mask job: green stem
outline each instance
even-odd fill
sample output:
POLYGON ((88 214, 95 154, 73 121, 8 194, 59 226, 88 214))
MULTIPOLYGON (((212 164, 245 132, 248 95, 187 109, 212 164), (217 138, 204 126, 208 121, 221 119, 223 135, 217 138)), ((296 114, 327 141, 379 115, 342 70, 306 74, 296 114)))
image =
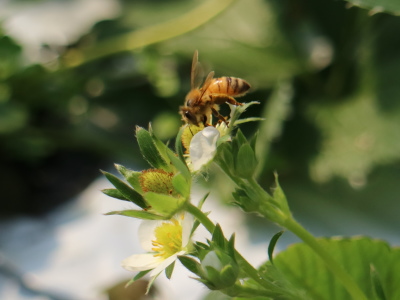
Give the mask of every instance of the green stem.
MULTIPOLYGON (((235 250, 235 255, 238 262, 244 272, 263 287, 267 287, 270 283, 261 278, 258 272, 237 250, 235 250)), ((188 204, 187 211, 195 217, 211 234, 214 232, 215 226, 214 224, 202 211, 192 204, 188 204)))
POLYGON ((313 235, 312 235, 297 222, 292 218, 292 217, 288 218, 280 225, 286 228, 295 234, 315 252, 324 262, 328 268, 336 277, 343 285, 352 297, 353 299, 362 300, 367 300, 367 298, 353 279, 332 257, 320 244, 313 235))
POLYGON ((130 51, 179 36, 193 30, 206 23, 232 5, 235 0, 209 0, 204 2, 189 12, 169 21, 144 28, 106 40, 84 50, 74 49, 65 56, 64 62, 67 67, 75 67, 92 60, 115 53, 126 51, 130 51))

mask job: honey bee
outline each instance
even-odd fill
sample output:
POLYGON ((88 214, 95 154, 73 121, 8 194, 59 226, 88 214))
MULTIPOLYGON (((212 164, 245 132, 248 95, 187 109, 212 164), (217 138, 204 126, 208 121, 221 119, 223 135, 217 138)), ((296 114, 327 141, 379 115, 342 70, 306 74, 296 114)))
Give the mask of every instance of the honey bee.
POLYGON ((237 97, 242 96, 250 89, 249 83, 242 79, 234 77, 225 77, 213 78, 215 71, 211 71, 206 78, 201 88, 200 85, 202 80, 199 80, 200 68, 200 64, 198 61, 198 51, 196 50, 193 57, 191 73, 191 89, 186 96, 184 106, 180 106, 180 112, 183 120, 187 123, 199 126, 201 122, 204 126, 211 126, 210 122, 210 118, 212 114, 217 117, 220 121, 227 123, 226 118, 219 113, 219 104, 228 103, 238 106, 243 104, 236 101, 233 96, 237 97))

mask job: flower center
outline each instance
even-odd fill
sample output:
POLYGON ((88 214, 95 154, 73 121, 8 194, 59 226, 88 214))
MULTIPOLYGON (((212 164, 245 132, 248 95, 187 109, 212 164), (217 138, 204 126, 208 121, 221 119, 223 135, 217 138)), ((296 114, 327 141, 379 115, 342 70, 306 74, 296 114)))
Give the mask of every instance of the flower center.
POLYGON ((155 256, 161 257, 165 259, 180 251, 182 248, 182 227, 180 223, 175 219, 170 220, 172 221, 164 222, 159 226, 154 231, 156 239, 151 242, 153 246, 152 250, 156 252, 155 256))

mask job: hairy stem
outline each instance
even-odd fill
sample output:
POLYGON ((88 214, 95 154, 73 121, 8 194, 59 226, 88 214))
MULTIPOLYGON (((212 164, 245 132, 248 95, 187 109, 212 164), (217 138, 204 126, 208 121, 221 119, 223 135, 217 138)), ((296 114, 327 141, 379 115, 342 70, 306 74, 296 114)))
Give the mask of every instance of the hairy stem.
MULTIPOLYGON (((239 252, 235 250, 235 255, 238 262, 242 270, 251 278, 265 288, 272 284, 262 279, 257 270, 242 256, 239 252)), ((215 228, 215 224, 199 209, 195 206, 190 203, 187 207, 187 211, 195 217, 211 234, 213 233, 215 228)))

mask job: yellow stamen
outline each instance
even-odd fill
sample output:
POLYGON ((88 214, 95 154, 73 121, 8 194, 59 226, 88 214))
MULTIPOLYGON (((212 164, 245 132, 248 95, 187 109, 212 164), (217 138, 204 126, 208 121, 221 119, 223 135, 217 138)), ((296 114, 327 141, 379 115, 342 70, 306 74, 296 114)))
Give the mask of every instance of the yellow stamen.
POLYGON ((155 240, 152 240, 152 245, 155 247, 151 250, 157 253, 154 254, 155 257, 161 257, 165 259, 178 252, 182 249, 182 226, 178 220, 174 219, 168 221, 162 222, 161 225, 156 228, 154 233, 155 235, 155 240))

